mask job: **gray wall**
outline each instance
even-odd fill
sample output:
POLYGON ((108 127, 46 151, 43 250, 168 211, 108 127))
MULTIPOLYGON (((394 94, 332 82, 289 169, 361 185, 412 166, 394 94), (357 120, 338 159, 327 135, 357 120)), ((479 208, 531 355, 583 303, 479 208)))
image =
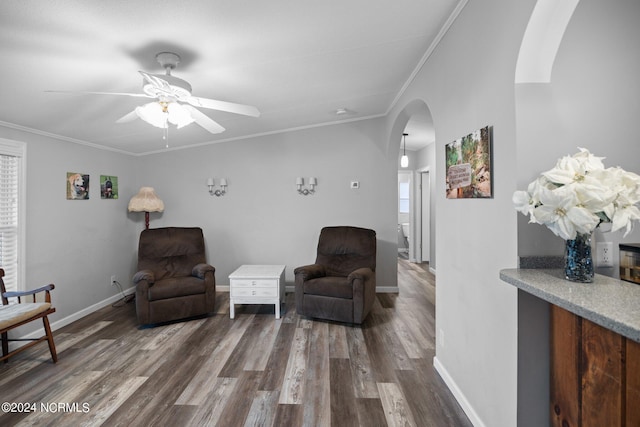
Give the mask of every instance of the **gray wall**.
MULTIPOLYGON (((523 189, 542 172, 552 168, 559 157, 577 152, 579 147, 585 147, 598 156, 604 157, 605 166, 620 166, 629 171, 640 173, 640 145, 636 143, 637 119, 640 115, 638 96, 640 92, 640 50, 638 46, 640 35, 637 19, 640 15, 640 3, 636 0, 619 0, 604 3, 596 0, 581 0, 572 17, 558 51, 549 83, 516 84, 518 172, 517 179, 519 189, 523 189)), ((519 296, 519 426, 537 426, 546 421, 546 411, 548 403, 548 304, 521 292, 519 296)), ((545 226, 527 223, 527 218, 518 214, 518 255, 563 255, 564 241, 550 232, 545 226)), ((597 268, 598 273, 619 278, 618 243, 623 242, 640 242, 640 228, 624 238, 622 232, 611 233, 598 230, 594 235, 596 241, 609 241, 614 243, 614 268, 597 268)))
POLYGON ((405 108, 419 99, 426 103, 432 115, 436 134, 435 153, 436 165, 442 165, 445 157, 445 144, 486 125, 493 126, 493 164, 494 198, 486 200, 446 200, 444 192, 444 167, 436 169, 435 180, 437 280, 436 307, 436 367, 476 425, 499 426, 514 426, 517 421, 517 292, 499 280, 499 269, 516 266, 517 242, 517 221, 510 197, 516 188, 515 103, 514 75, 519 46, 535 1, 488 0, 481 2, 468 2, 454 23, 389 116, 389 129, 402 132, 405 108))
MULTIPOLYGON (((132 250, 137 241, 135 224, 129 220, 126 213, 128 200, 137 189, 136 158, 131 156, 94 148, 8 128, 0 127, 0 137, 26 143, 27 188, 26 193, 26 234, 25 287, 31 289, 53 282, 56 287, 52 298, 57 311, 51 318, 52 322, 69 317, 74 319, 90 312, 90 307, 118 294, 117 289, 109 285, 110 276, 115 274, 125 288, 129 287, 129 279, 132 273, 134 254, 132 250), (90 200, 66 200, 66 172, 78 172, 90 175, 90 200), (118 176, 120 197, 117 201, 100 199, 99 178, 100 174, 118 176)), ((29 325, 20 331, 25 333, 42 328, 37 325, 29 325)))
POLYGON ((378 287, 397 287, 397 169, 394 158, 388 159, 378 147, 383 139, 380 119, 363 121, 298 131, 145 156, 139 159, 138 166, 142 185, 153 186, 166 205, 163 215, 152 216, 152 226, 200 226, 204 230, 210 261, 216 268, 216 282, 228 285, 228 275, 242 264, 286 264, 286 282, 293 284, 293 268, 315 261, 317 241, 320 229, 328 225, 351 225, 375 229, 378 237, 377 280, 378 287), (227 178, 229 185, 227 194, 222 197, 209 196, 205 183, 208 177, 227 178), (295 183, 296 176, 317 178, 318 184, 314 195, 302 196, 297 193, 295 183), (360 189, 350 189, 350 181, 360 181, 360 189))
MULTIPOLYGON (((620 0, 604 3, 593 0, 582 0, 576 8, 559 49, 549 84, 517 84, 518 162, 518 188, 523 189, 542 172, 552 168, 559 157, 577 152, 579 147, 587 148, 596 155, 604 157, 605 166, 619 166, 639 174, 640 145, 637 141, 637 121, 640 116, 640 103, 637 98, 640 91, 640 50, 637 42, 640 38, 640 27, 636 24, 640 13, 640 3, 636 0, 620 0)), ((523 215, 519 215, 518 238, 518 251, 521 256, 563 254, 564 241, 547 230, 545 226, 529 224, 523 215)), ((615 268, 598 268, 597 273, 618 277, 618 243, 623 242, 640 242, 640 227, 623 239, 623 232, 610 233, 598 230, 594 236, 596 241, 614 242, 615 268)))
MULTIPOLYGON (((118 297, 117 289, 109 285, 110 275, 116 275, 125 289, 129 288, 136 265, 138 235, 144 227, 144 214, 127 212, 128 201, 142 185, 154 186, 166 205, 165 213, 151 213, 151 227, 172 226, 200 226, 204 229, 209 261, 217 267, 216 278, 219 285, 228 285, 228 275, 242 263, 282 263, 287 265, 286 280, 292 285, 294 267, 314 262, 318 235, 322 226, 344 224, 373 228, 378 232, 378 287, 388 290, 397 289, 397 157, 387 158, 381 147, 386 146, 379 119, 306 130, 139 157, 104 150, 0 126, 0 137, 27 143, 26 285, 30 288, 52 282, 56 284, 54 300, 57 311, 51 318, 52 322, 66 323, 90 312, 92 308, 118 297), (71 171, 91 174, 91 196, 89 200, 66 201, 66 173, 71 171), (100 174, 118 176, 120 195, 119 200, 101 200, 99 194, 100 174), (315 196, 300 196, 295 189, 296 176, 317 177, 318 184, 315 196), (206 183, 208 177, 229 179, 228 193, 220 198, 209 195, 206 183), (360 181, 360 190, 350 189, 350 181, 360 181)), ((36 324, 22 329, 19 333, 26 334, 38 329, 36 324)))

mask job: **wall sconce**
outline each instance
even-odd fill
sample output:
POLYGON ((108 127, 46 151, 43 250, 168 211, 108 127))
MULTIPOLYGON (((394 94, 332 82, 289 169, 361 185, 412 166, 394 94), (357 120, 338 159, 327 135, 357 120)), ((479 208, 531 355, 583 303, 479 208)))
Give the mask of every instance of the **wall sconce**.
POLYGON ((221 196, 225 195, 226 193, 227 182, 226 178, 221 178, 220 181, 219 186, 222 188, 218 190, 214 190, 215 183, 213 178, 208 178, 207 180, 207 184, 209 191, 210 195, 221 196))
POLYGON ((305 188, 303 188, 304 184, 304 179, 301 177, 297 177, 296 180, 297 190, 299 194, 303 195, 307 195, 314 194, 315 190, 315 186, 317 185, 317 181, 315 177, 310 177, 309 180, 309 189, 305 188))

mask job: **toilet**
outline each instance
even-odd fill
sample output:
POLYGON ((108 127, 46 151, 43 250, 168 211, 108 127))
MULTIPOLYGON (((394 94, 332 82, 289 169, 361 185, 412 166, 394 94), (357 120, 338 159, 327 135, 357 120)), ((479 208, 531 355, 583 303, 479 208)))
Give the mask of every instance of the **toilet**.
POLYGON ((401 223, 403 235, 405 236, 407 243, 407 247, 409 246, 410 230, 409 223, 401 223))

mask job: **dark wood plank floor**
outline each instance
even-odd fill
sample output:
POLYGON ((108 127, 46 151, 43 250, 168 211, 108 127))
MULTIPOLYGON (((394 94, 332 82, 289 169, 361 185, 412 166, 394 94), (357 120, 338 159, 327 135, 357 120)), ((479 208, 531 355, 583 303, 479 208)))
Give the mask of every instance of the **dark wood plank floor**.
POLYGON ((0 425, 79 425, 140 426, 157 425, 282 426, 471 426, 469 421, 432 366, 434 354, 435 278, 422 266, 398 259, 400 294, 379 294, 373 311, 361 327, 303 318, 295 313, 293 294, 287 294, 283 319, 275 320, 273 306, 236 306, 236 319, 230 321, 228 293, 217 293, 216 314, 209 317, 151 328, 137 328, 134 304, 102 309, 54 333, 59 359, 57 365, 51 362, 46 344, 40 344, 0 365, 0 402, 33 403, 31 413, 0 413, 0 425))

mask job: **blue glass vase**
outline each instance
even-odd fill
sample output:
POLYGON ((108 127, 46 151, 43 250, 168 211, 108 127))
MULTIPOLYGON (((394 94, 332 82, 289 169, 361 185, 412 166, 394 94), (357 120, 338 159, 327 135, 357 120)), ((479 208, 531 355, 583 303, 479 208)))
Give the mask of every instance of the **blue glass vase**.
POLYGON ((576 239, 566 241, 565 254, 565 278, 571 281, 587 283, 593 282, 594 274, 594 270, 591 247, 591 233, 587 234, 577 234, 576 239))

